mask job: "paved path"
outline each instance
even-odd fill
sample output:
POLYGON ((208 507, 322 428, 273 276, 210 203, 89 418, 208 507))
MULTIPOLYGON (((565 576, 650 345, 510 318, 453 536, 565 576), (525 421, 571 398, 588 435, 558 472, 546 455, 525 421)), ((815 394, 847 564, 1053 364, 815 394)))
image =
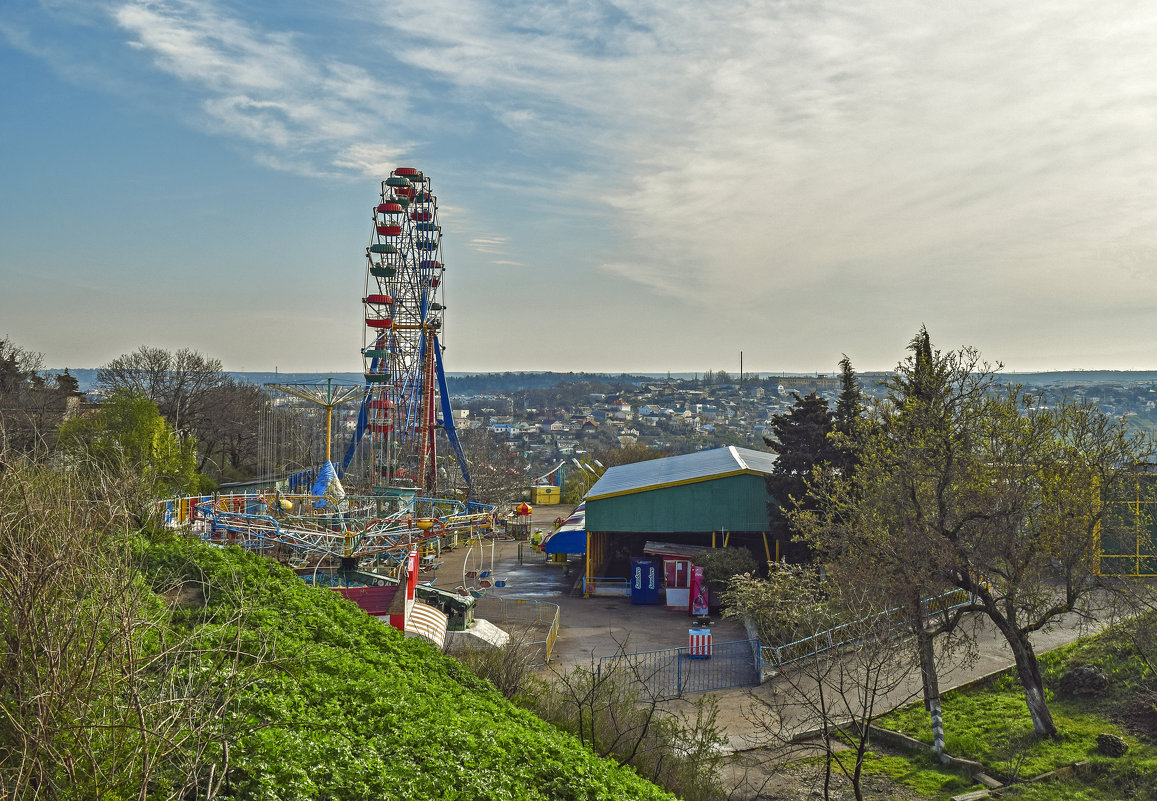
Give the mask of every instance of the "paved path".
MULTIPOLYGON (((575 588, 581 578, 582 561, 576 556, 566 564, 549 562, 544 555, 533 550, 529 542, 499 541, 481 548, 460 547, 441 555, 439 570, 421 575, 423 581, 433 578, 437 587, 453 591, 463 583, 463 571, 491 570, 491 579, 505 580, 507 587, 486 589, 487 597, 515 597, 549 601, 560 605, 560 631, 551 662, 553 668, 561 670, 577 665, 590 665, 592 660, 618 653, 622 644, 630 652, 659 650, 686 646, 693 619, 684 611, 672 610, 660 605, 632 605, 627 597, 582 597, 575 588)), ((713 640, 719 642, 746 639, 747 635, 738 621, 717 619, 712 620, 713 640)), ((535 507, 532 526, 549 531, 551 522, 558 516, 568 516, 569 506, 535 507)))
MULTIPOLYGON (((730 747, 738 752, 766 745, 766 735, 763 728, 752 720, 754 712, 766 720, 779 695, 787 691, 786 680, 776 677, 750 690, 733 690, 716 694, 720 708, 720 725, 727 733, 730 747)), ((977 651, 973 661, 947 660, 951 667, 941 666, 939 685, 942 693, 1014 666, 1014 661, 1006 641, 992 625, 984 621, 976 631, 977 651)), ((1039 655, 1071 642, 1091 631, 1073 615, 1048 633, 1037 633, 1032 638, 1035 651, 1039 655)), ((877 705, 879 714, 922 699, 922 686, 918 670, 913 670, 905 682, 889 693, 877 705)))

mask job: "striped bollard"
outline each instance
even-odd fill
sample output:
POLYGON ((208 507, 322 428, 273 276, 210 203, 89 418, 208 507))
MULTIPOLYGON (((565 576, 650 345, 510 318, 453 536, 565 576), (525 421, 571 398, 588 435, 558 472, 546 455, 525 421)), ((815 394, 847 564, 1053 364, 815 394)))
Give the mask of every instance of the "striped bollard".
POLYGON ((711 630, 707 628, 700 628, 696 629, 689 629, 689 655, 693 658, 710 658, 711 654, 711 630))

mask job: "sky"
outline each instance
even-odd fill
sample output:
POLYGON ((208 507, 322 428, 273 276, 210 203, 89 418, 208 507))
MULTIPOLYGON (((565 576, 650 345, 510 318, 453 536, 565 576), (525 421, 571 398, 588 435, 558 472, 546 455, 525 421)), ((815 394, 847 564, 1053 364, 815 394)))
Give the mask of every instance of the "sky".
POLYGON ((861 370, 891 369, 922 324, 943 350, 968 345, 1013 370, 1157 369, 1157 4, 1095 1, 918 3, 901 0, 648 0, 572 2, 466 0, 4 0, 0 5, 0 336, 42 354, 51 367, 96 367, 143 344, 200 350, 231 370, 358 371, 367 244, 381 180, 396 166, 415 166, 430 176, 443 228, 446 303, 445 362, 447 371, 557 370, 627 372, 738 370, 742 351, 745 371, 832 371, 843 353, 861 370))

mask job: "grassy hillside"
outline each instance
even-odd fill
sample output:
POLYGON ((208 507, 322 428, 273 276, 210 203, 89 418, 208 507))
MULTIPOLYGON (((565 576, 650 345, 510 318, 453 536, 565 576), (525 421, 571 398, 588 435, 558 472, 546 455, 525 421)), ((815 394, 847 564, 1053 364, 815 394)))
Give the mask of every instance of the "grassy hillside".
MULTIPOLYGON (((1015 784, 1002 792, 1002 797, 1038 801, 1078 799, 1116 801, 1157 799, 1157 683, 1151 667, 1157 652, 1157 615, 1150 613, 1041 656, 1041 664, 1051 708, 1060 733, 1055 739, 1036 737, 1024 703, 1023 692, 1010 670, 982 686, 947 693, 942 700, 948 752, 982 762, 991 774, 1005 782, 1018 782, 1081 762, 1079 771, 1034 784, 1015 784), (1104 687, 1088 694, 1065 693, 1062 676, 1081 666, 1094 666, 1107 678, 1104 687), (1100 752, 1097 741, 1098 734, 1118 735, 1130 748, 1124 756, 1110 756, 1100 752)), ((879 724, 931 743, 932 739, 928 714, 919 703, 881 717, 879 724)), ((890 760, 892 777, 914 789, 916 777, 928 778, 935 769, 929 756, 883 758, 875 768, 887 773, 890 760)), ((961 791, 958 785, 945 794, 925 780, 925 797, 942 799, 961 791)))
POLYGON ((235 550, 221 550, 175 540, 145 548, 146 573, 158 588, 169 586, 174 578, 185 580, 173 622, 191 632, 204 628, 209 639, 221 620, 243 610, 242 628, 251 650, 269 649, 271 665, 238 695, 232 721, 238 731, 232 744, 226 794, 238 798, 413 799, 578 799, 667 798, 672 797, 609 760, 596 758, 570 737, 506 701, 497 691, 424 642, 410 639, 371 618, 333 592, 311 588, 272 562, 235 550))

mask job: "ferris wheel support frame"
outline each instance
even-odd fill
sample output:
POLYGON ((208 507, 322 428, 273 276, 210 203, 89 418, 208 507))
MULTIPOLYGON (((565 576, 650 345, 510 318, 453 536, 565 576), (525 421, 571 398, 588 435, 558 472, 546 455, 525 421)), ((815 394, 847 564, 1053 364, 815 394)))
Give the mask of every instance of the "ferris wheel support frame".
POLYGON ((374 207, 371 243, 367 250, 366 294, 363 298, 367 330, 361 350, 366 361, 366 385, 354 436, 342 462, 342 472, 349 468, 368 432, 372 484, 382 494, 418 493, 437 496, 439 475, 437 431, 441 427, 450 445, 449 456, 457 461, 470 498, 470 478, 450 407, 438 333, 442 323, 442 242, 436 200, 428 177, 416 169, 398 167, 381 184, 380 202, 374 207))

